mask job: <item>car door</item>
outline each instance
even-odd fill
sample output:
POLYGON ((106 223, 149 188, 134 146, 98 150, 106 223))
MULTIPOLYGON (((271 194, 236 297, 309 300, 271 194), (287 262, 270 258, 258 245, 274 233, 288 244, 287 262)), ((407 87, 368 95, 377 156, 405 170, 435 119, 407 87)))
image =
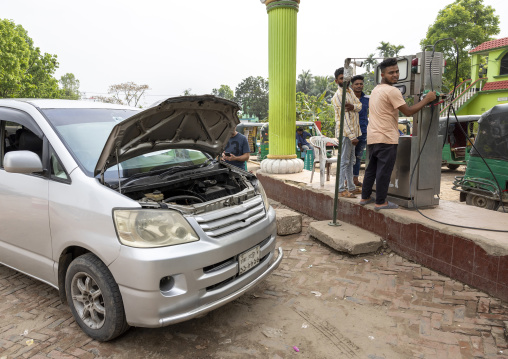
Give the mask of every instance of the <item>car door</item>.
POLYGON ((5 153, 10 151, 29 150, 36 153, 43 159, 46 154, 44 148, 44 135, 31 116, 24 112, 12 109, 0 108, 0 133, 1 137, 0 168, 0 262, 13 268, 49 283, 55 283, 54 278, 48 205, 48 178, 45 173, 33 173, 29 174, 11 173, 5 171, 3 164, 5 153))

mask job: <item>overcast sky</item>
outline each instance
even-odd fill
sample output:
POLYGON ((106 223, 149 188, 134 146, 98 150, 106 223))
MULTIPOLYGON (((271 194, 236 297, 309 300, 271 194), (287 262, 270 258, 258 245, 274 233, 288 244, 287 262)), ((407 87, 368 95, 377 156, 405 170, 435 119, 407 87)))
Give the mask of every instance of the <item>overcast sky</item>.
MULTIPOLYGON (((209 93, 223 83, 234 89, 245 78, 251 76, 268 77, 268 17, 265 6, 258 0, 100 0, 77 1, 61 0, 0 0, 0 17, 10 19, 24 27, 41 51, 57 55, 60 66, 56 74, 57 78, 68 72, 73 73, 80 81, 80 90, 89 97, 95 94, 107 95, 109 85, 130 81, 140 84, 148 84, 151 89, 143 101, 145 105, 166 97, 181 95, 186 88, 197 94, 209 93)), ((425 37, 428 27, 435 21, 438 11, 454 0, 429 0, 417 2, 413 0, 372 1, 302 0, 298 17, 298 33, 297 74, 309 69, 313 75, 332 75, 336 68, 342 66, 346 57, 365 57, 374 52, 381 41, 406 46, 401 55, 419 52, 419 41, 425 37)), ((508 0, 484 0, 484 4, 493 6, 501 21, 499 38, 508 37, 508 0)))

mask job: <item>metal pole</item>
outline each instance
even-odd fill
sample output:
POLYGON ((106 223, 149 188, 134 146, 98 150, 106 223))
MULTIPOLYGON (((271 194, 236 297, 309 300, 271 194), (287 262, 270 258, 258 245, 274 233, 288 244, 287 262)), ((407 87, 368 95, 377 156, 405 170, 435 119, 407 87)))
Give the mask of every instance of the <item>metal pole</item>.
POLYGON ((336 175, 335 190, 334 199, 333 220, 328 224, 331 226, 340 226, 341 224, 337 222, 337 213, 338 197, 338 193, 340 173, 341 160, 342 148, 343 132, 345 109, 346 95, 347 89, 349 85, 349 81, 344 80, 342 90, 343 88, 341 107, 341 112, 339 128, 339 135, 338 133, 339 141, 339 148, 337 162, 336 175))

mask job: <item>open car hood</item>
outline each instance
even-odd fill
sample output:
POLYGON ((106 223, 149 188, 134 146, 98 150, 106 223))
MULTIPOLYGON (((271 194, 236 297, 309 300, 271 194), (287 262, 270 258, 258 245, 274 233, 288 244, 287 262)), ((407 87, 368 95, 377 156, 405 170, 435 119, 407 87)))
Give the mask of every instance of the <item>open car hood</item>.
POLYGON ((201 96, 185 96, 170 98, 125 120, 114 127, 111 132, 100 156, 94 171, 94 176, 119 163, 134 157, 159 150, 184 148, 198 150, 206 152, 215 157, 222 153, 236 125, 240 123, 237 114, 239 107, 236 103, 209 95, 201 96))

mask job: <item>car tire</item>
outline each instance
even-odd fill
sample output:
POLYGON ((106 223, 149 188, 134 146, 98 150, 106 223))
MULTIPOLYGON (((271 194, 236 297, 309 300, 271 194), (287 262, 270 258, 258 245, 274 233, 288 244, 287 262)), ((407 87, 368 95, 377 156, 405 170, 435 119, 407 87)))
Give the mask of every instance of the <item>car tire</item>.
POLYGON ((497 211, 500 205, 500 202, 492 199, 490 199, 476 195, 477 192, 473 191, 469 192, 471 193, 467 193, 466 198, 466 204, 471 205, 478 207, 487 209, 497 211))
POLYGON ((73 260, 67 270, 65 284, 66 296, 73 315, 76 322, 87 335, 96 340, 101 341, 108 341, 117 337, 130 328, 126 321, 123 303, 119 288, 111 273, 105 264, 97 257, 93 253, 88 253, 73 260))

